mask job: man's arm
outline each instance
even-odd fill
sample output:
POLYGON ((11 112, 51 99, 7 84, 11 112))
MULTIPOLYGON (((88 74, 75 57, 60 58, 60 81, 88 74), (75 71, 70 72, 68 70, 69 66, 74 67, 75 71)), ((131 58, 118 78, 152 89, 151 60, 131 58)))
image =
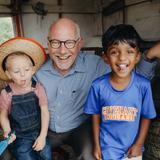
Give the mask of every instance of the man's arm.
POLYGON ((153 60, 157 58, 160 58, 160 42, 158 42, 158 43, 153 46, 153 47, 149 49, 146 55, 146 58, 149 60, 153 60))
POLYGON ((156 59, 159 58, 160 58, 160 42, 158 43, 148 50, 146 51, 148 52, 144 53, 141 60, 137 66, 136 69, 137 72, 149 79, 153 78, 155 72, 155 68, 157 64, 157 63, 156 59))

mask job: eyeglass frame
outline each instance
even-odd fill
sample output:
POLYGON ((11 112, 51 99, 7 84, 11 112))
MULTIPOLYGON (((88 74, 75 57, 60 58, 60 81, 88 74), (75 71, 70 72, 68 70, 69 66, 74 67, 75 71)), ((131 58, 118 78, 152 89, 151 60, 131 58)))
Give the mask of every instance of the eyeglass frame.
POLYGON ((78 41, 80 40, 80 36, 77 40, 70 40, 62 41, 55 39, 51 39, 50 41, 48 37, 48 40, 50 44, 51 48, 57 49, 61 47, 62 43, 64 44, 65 48, 69 49, 73 49, 78 41), (54 40, 58 42, 59 42, 59 47, 55 48, 51 45, 51 42, 54 41, 54 40), (66 42, 67 42, 70 41, 74 42, 74 43, 73 47, 69 48, 66 46, 66 42))

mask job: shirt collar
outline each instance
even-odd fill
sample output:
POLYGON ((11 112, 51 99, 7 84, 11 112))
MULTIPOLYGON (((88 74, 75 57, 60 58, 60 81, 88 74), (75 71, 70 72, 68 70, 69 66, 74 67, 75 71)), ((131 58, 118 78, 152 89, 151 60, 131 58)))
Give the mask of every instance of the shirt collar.
POLYGON ((84 64, 85 59, 84 58, 83 53, 80 52, 77 57, 75 62, 71 70, 78 72, 85 72, 86 71, 85 66, 85 62, 84 64))

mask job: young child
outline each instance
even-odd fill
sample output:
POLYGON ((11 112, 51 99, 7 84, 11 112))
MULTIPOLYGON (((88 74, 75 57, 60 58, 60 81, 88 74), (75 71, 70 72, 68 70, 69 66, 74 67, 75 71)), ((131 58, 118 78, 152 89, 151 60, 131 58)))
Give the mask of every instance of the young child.
POLYGON ((0 57, 1 61, 0 74, 0 78, 7 81, 11 80, 6 87, 1 91, 0 98, 0 122, 2 129, 4 133, 4 137, 7 137, 9 133, 13 130, 15 131, 15 135, 13 135, 9 143, 13 142, 10 146, 12 154, 16 160, 51 160, 51 150, 49 145, 46 139, 48 129, 49 117, 48 107, 46 94, 44 89, 41 84, 33 80, 32 76, 45 60, 45 52, 41 45, 33 40, 26 38, 16 37, 4 43, 0 47, 0 57))
POLYGON ((140 37, 134 28, 130 25, 119 24, 121 25, 112 26, 103 34, 102 41, 105 61, 111 66, 112 70, 110 73, 100 77, 93 82, 91 87, 85 107, 84 112, 88 114, 92 114, 93 129, 94 141, 94 155, 97 160, 103 159, 104 160, 142 160, 143 145, 148 129, 150 123, 150 119, 154 118, 156 115, 153 103, 150 82, 146 79, 135 72, 133 70, 135 66, 138 62, 140 58, 140 50, 139 45, 140 41, 140 37))

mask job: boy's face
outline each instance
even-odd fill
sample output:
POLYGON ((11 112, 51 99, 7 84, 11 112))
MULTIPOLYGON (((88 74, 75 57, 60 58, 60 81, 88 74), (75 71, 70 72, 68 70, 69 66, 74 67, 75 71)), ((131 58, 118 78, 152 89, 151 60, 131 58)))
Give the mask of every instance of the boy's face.
POLYGON ((31 84, 31 79, 34 73, 34 68, 32 63, 30 59, 28 58, 30 57, 22 56, 14 56, 10 58, 8 56, 7 63, 7 68, 6 73, 9 78, 12 79, 17 86, 25 88, 30 86, 31 84))
POLYGON ((104 56, 105 60, 111 67, 114 74, 120 78, 124 78, 130 76, 130 74, 133 69, 138 62, 140 58, 140 54, 137 50, 136 48, 131 47, 128 43, 120 42, 117 44, 111 45, 108 49, 104 56))

